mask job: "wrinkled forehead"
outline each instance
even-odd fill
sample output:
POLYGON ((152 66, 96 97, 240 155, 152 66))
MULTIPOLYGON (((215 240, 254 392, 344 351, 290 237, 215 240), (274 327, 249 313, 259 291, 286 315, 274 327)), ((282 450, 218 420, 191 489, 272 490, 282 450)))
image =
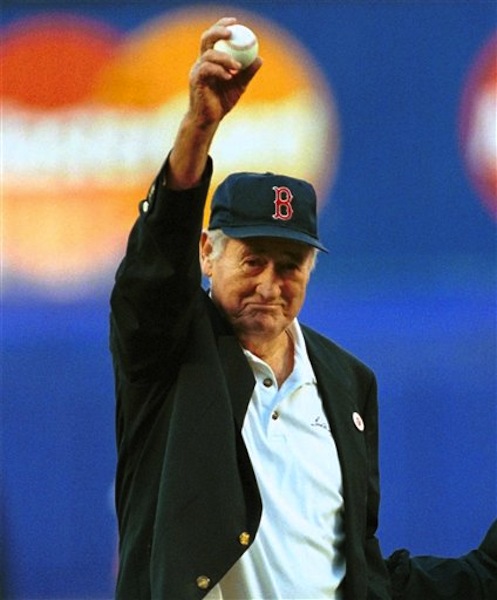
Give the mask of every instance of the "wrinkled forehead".
POLYGON ((289 257, 300 262, 305 260, 315 252, 313 247, 307 244, 288 239, 273 237, 251 237, 240 239, 230 238, 228 243, 231 247, 242 255, 251 254, 255 254, 262 255, 274 258, 283 257, 289 257))

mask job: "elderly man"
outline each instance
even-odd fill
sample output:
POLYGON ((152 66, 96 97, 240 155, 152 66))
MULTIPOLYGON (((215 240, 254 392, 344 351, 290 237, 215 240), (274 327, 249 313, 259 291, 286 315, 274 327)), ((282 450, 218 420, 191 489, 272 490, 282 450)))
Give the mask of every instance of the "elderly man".
POLYGON ((120 539, 120 564, 116 596, 121 599, 312 599, 374 600, 391 598, 389 577, 375 537, 379 501, 376 387, 374 374, 353 356, 297 321, 317 252, 325 250, 317 233, 315 192, 311 184, 289 176, 267 173, 234 173, 214 193, 208 231, 202 231, 203 213, 212 170, 209 148, 221 120, 233 109, 263 62, 259 58, 245 71, 229 55, 212 49, 217 40, 229 37, 228 26, 237 20, 225 17, 202 35, 201 54, 190 75, 190 103, 169 156, 141 208, 112 292, 111 345, 116 376, 118 461, 116 492, 120 539), (201 287, 202 272, 211 281, 208 292, 201 287))

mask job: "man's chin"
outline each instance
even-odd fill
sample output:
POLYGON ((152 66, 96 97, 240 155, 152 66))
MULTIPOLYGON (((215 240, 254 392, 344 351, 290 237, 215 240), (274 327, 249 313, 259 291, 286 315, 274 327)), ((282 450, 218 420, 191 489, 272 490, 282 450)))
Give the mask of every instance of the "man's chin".
POLYGON ((288 327, 288 321, 268 311, 256 311, 242 319, 238 320, 235 324, 235 329, 238 334, 244 337, 248 336, 269 337, 267 338, 276 337, 288 327))

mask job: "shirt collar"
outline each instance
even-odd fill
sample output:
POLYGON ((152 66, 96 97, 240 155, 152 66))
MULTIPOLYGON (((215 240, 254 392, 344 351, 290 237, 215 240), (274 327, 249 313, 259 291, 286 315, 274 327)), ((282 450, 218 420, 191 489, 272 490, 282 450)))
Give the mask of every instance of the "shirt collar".
MULTIPOLYGON (((287 381, 296 382, 300 385, 311 384, 316 384, 317 380, 312 367, 310 360, 308 356, 304 337, 298 319, 294 320, 287 329, 287 332, 292 339, 294 346, 294 368, 287 381)), ((248 350, 243 348, 243 352, 253 367, 266 363, 252 353, 248 350)))
POLYGON ((297 319, 294 319, 287 330, 289 334, 292 338, 294 343, 295 362, 293 372, 291 376, 297 378, 302 384, 311 383, 318 383, 315 375, 308 355, 304 337, 299 323, 297 319))

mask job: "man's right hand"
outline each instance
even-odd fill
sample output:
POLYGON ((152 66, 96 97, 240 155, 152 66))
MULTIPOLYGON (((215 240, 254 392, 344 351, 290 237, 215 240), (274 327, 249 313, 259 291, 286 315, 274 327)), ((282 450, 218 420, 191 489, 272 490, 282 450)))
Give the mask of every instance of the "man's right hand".
POLYGON ((216 40, 229 38, 230 33, 227 27, 236 23, 236 18, 227 17, 221 19, 201 35, 200 56, 190 71, 189 88, 189 108, 181 123, 170 157, 166 185, 174 189, 185 189, 193 187, 198 184, 205 167, 210 146, 220 122, 236 105, 263 62, 259 57, 246 69, 241 70, 240 65, 227 54, 213 49, 216 40))
POLYGON ((227 27, 237 22, 235 18, 223 18, 210 28, 204 32, 201 38, 201 53, 190 74, 190 107, 189 111, 198 121, 199 126, 208 126, 212 124, 218 124, 227 113, 235 106, 263 62, 258 57, 247 69, 241 70, 241 65, 227 54, 213 49, 216 42, 221 39, 229 39, 230 33, 227 27))

